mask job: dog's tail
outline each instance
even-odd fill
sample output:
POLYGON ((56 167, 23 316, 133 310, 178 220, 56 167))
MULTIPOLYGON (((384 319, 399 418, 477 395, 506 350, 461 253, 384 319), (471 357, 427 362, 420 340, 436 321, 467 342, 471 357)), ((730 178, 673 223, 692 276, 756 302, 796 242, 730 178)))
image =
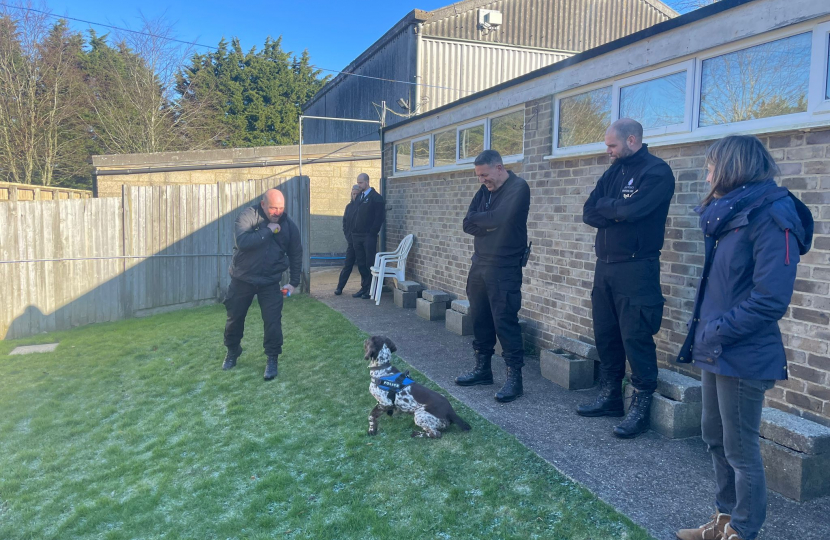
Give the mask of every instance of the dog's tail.
POLYGON ((471 428, 471 426, 453 411, 450 411, 448 418, 452 423, 457 425, 461 429, 464 431, 469 431, 471 428))

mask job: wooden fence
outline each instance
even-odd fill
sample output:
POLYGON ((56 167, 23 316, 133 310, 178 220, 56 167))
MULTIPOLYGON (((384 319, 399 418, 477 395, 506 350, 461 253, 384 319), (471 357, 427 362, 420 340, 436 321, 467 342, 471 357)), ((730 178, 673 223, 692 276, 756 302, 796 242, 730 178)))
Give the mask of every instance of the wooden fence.
POLYGON ((302 291, 309 291, 309 177, 288 178, 199 185, 124 187, 121 198, 10 202, 0 205, 0 338, 18 338, 46 331, 61 330, 84 324, 116 320, 216 302, 223 297, 230 280, 227 270, 231 262, 234 221, 241 210, 252 204, 270 187, 278 187, 285 195, 287 212, 300 228, 304 250, 302 291))

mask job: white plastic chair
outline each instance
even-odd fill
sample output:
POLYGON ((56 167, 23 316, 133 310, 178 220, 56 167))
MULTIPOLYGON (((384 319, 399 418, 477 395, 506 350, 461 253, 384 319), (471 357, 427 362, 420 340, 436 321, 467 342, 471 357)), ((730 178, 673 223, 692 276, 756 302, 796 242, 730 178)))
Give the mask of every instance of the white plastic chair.
POLYGON ((389 252, 380 252, 376 254, 374 264, 370 269, 372 273, 372 281, 370 289, 370 297, 376 300, 376 305, 379 305, 383 286, 383 282, 386 277, 391 277, 398 281, 405 281, 405 272, 406 260, 413 243, 414 237, 413 233, 405 236, 395 251, 389 252))

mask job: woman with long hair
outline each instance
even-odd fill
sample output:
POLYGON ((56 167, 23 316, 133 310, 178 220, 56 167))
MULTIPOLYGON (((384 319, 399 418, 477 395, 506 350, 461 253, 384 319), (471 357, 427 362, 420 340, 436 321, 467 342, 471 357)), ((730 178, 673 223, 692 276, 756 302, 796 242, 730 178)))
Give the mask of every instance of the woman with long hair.
POLYGON ((687 338, 677 358, 680 363, 692 363, 701 369, 703 399, 702 434, 713 460, 717 490, 715 500, 716 511, 710 522, 698 528, 677 531, 679 540, 755 540, 765 519, 767 502, 765 474, 760 452, 759 432, 765 391, 774 386, 776 380, 787 380, 787 362, 778 322, 784 315, 791 300, 799 257, 810 249, 814 222, 808 208, 785 188, 777 186, 774 179, 779 169, 761 141, 752 136, 730 136, 715 142, 706 153, 708 194, 697 209, 705 243, 705 261, 687 338))

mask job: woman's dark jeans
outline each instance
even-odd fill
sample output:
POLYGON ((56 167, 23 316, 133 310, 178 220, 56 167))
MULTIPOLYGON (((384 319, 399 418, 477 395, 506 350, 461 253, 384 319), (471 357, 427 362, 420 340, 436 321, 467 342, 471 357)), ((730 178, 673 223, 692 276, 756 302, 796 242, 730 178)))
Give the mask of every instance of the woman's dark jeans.
POLYGON ((766 518, 767 497, 765 474, 760 451, 759 431, 765 391, 773 387, 776 382, 771 380, 750 380, 714 374, 704 370, 702 374, 702 436, 712 456, 717 486, 716 505, 719 512, 730 514, 732 528, 745 540, 755 540, 766 518))

